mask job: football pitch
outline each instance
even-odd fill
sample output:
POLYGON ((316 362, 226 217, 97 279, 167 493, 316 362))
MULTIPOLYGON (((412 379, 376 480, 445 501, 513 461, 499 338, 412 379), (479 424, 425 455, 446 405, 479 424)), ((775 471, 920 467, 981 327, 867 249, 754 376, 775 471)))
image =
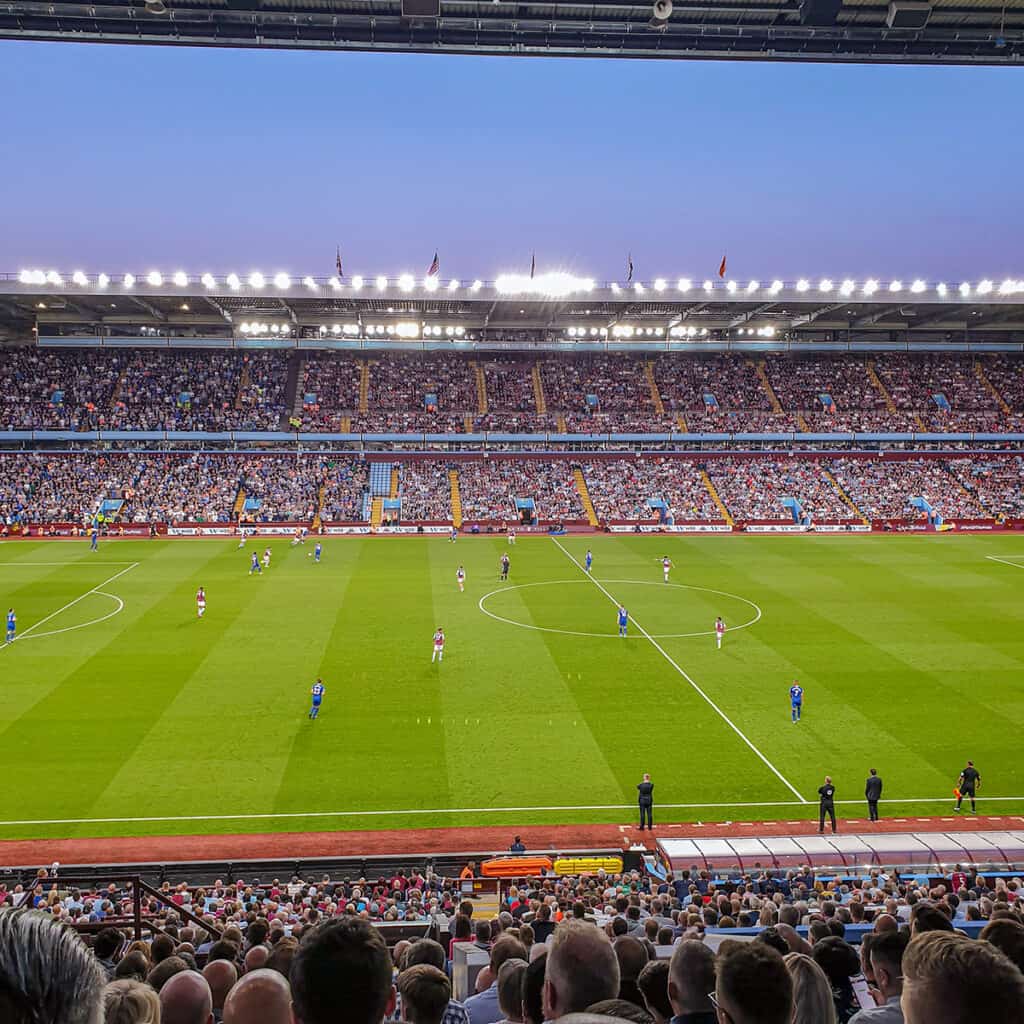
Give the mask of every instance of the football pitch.
POLYGON ((560 537, 460 537, 326 538, 320 564, 285 538, 236 540, 107 541, 91 554, 86 541, 0 543, 0 605, 17 611, 19 639, 0 650, 0 838, 297 831, 634 821, 636 785, 645 770, 654 776, 657 821, 788 820, 816 817, 816 791, 826 773, 834 777, 841 816, 864 817, 863 780, 871 766, 884 778, 885 816, 948 815, 958 771, 970 757, 981 771, 980 813, 1024 814, 1020 726, 1024 709, 1024 539, 1012 536, 599 536, 560 537), (803 721, 790 722, 788 688, 796 678, 805 689, 803 721), (327 688, 320 718, 308 719, 310 686, 321 675, 327 688), (441 625, 448 636, 443 664, 431 664, 432 634, 441 625), (271 547, 270 570, 250 577, 249 554, 271 547), (631 615, 628 638, 617 637, 617 604, 631 615), (712 625, 719 614, 730 628, 717 651, 712 625), (194 592, 206 588, 208 613, 197 619, 194 592), (499 557, 511 553, 511 578, 499 582, 499 557), (674 561, 669 585, 661 580, 663 555, 674 561), (592 576, 581 567, 588 546, 594 555, 592 576), (465 593, 455 583, 460 563, 467 573, 465 593))

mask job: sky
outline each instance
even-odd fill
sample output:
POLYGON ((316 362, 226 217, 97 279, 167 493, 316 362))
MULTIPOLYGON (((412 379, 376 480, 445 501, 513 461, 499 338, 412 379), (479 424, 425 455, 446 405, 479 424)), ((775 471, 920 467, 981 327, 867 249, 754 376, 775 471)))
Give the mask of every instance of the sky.
POLYGON ((602 279, 622 279, 630 253, 639 279, 711 276, 726 253, 730 277, 899 276, 938 279, 1024 277, 1024 131, 1024 72, 1014 69, 630 61, 289 52, 0 42, 0 95, 6 97, 0 141, 0 273, 34 267, 116 274, 143 271, 332 273, 336 246, 341 246, 347 274, 423 274, 437 250, 443 277, 491 279, 502 272, 526 271, 534 251, 539 270, 564 269, 602 279))

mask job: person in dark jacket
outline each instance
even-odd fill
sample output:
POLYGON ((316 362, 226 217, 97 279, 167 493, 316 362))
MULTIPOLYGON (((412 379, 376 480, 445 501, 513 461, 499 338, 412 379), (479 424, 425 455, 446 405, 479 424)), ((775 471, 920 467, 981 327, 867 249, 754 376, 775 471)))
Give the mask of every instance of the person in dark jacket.
POLYGON ((871 768, 866 782, 865 795, 868 804, 869 814, 869 820, 874 821, 879 821, 878 809, 878 805, 882 792, 883 786, 882 779, 879 777, 875 768, 871 768))
POLYGON ((826 814, 831 820, 832 833, 836 833, 836 822, 834 796, 835 788, 830 777, 826 775, 824 785, 818 788, 819 798, 819 833, 823 833, 826 814))
POLYGON ((653 807, 653 784, 650 780, 650 775, 645 773, 642 782, 637 785, 640 820, 639 827, 641 831, 645 829, 645 822, 649 831, 653 829, 652 813, 653 807))

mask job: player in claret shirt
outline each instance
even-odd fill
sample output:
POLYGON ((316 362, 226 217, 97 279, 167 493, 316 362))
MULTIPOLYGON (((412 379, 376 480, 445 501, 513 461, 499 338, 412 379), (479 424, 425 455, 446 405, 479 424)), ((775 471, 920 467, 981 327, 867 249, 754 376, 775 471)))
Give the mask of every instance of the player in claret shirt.
POLYGON ((725 624, 720 616, 716 618, 715 627, 716 643, 717 649, 721 649, 724 635, 726 628, 725 624))
POLYGON ((196 594, 197 617, 201 618, 205 615, 206 605, 206 595, 203 587, 199 587, 196 594))
POLYGON ((439 662, 443 661, 443 657, 445 640, 445 636, 442 628, 438 626, 433 638, 433 651, 431 660, 432 664, 435 660, 439 662))
POLYGON ((465 569, 460 565, 457 570, 456 576, 457 580, 457 584, 460 592, 464 592, 465 578, 465 569))

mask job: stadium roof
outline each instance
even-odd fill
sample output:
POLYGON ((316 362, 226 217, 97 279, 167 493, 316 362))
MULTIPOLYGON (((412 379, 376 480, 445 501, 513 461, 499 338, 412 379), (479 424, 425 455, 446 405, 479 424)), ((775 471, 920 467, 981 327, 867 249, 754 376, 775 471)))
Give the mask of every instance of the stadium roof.
POLYGON ((374 339, 382 342, 443 339, 529 345, 547 341, 622 342, 688 340, 783 339, 850 342, 863 341, 1024 342, 1024 279, 982 280, 942 283, 922 280, 828 279, 744 281, 682 278, 603 283, 565 273, 509 274, 490 282, 416 277, 296 278, 283 273, 194 277, 184 272, 109 275, 27 270, 0 276, 0 340, 25 341, 34 337, 129 338, 151 337, 187 338, 374 339))
POLYGON ((1024 65, 1024 0, 893 0, 673 0, 668 19, 652 25, 653 4, 623 0, 519 2, 439 0, 107 0, 101 3, 3 0, 0 4, 0 38, 276 48, 630 58, 734 59, 846 62, 989 64, 1024 65))

